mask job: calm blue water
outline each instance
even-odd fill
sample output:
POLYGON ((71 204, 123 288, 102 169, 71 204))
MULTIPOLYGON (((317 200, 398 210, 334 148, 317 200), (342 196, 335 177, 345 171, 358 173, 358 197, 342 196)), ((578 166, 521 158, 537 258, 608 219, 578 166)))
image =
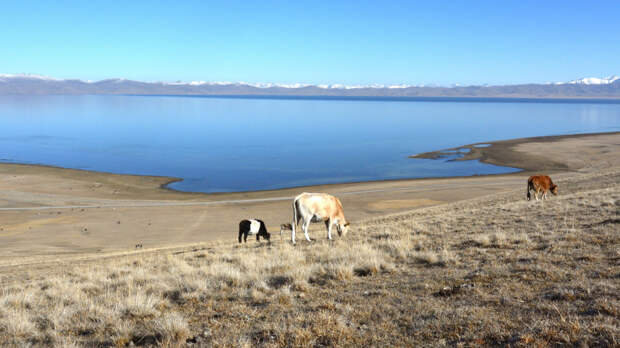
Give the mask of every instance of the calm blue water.
POLYGON ((185 179, 170 186, 177 190, 211 192, 259 190, 316 184, 388 179, 471 175, 510 172, 515 169, 486 165, 475 161, 463 162, 409 159, 408 155, 471 143, 521 137, 620 130, 620 104, 608 102, 566 102, 562 103, 477 101, 471 102, 424 100, 419 101, 369 100, 275 99, 211 98, 147 96, 1 96, 0 101, 0 161, 41 164, 118 173, 171 176, 185 179))

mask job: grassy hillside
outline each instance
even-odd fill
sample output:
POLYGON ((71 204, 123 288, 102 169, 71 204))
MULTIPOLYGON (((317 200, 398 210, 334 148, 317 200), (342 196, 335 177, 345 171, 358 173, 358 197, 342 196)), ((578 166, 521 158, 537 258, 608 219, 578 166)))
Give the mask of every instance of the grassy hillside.
POLYGON ((522 186, 507 194, 494 194, 473 200, 423 209, 356 224, 347 236, 329 243, 321 225, 314 226, 312 245, 302 241, 295 246, 273 234, 271 246, 253 241, 239 247, 234 233, 228 241, 182 251, 139 254, 75 265, 63 264, 43 271, 14 275, 3 281, 0 293, 0 341, 13 345, 56 346, 202 345, 215 346, 337 346, 540 345, 562 345, 619 346, 620 337, 620 169, 559 179, 560 195, 544 202, 525 201, 525 177, 522 186))

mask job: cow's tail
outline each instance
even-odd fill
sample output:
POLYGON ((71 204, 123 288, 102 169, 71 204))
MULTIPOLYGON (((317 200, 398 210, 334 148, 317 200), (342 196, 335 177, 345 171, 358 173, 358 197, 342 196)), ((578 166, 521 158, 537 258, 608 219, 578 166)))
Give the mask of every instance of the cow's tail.
POLYGON ((531 200, 531 193, 530 191, 533 185, 532 184, 532 178, 531 176, 528 180, 527 185, 527 199, 528 201, 531 200))
POLYGON ((295 199, 293 203, 293 216, 292 227, 293 229, 297 226, 298 222, 298 212, 297 214, 298 208, 298 199, 295 199))
POLYGON ((296 229, 298 222, 298 198, 296 197, 293 202, 293 219, 291 229, 292 227, 291 236, 291 238, 294 245, 295 243, 295 235, 296 229))

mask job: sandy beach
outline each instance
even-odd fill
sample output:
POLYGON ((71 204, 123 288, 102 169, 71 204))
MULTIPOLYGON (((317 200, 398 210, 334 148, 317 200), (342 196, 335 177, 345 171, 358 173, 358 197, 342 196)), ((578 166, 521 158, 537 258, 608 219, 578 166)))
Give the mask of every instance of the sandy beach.
MULTIPOLYGON (((110 253, 132 252, 138 242, 146 249, 166 248, 216 240, 228 240, 236 244, 238 220, 256 217, 265 221, 274 241, 279 241, 279 224, 291 221, 291 200, 296 194, 306 191, 328 192, 341 198, 348 218, 354 224, 372 218, 429 206, 464 200, 523 187, 528 176, 536 172, 552 173, 556 177, 566 177, 620 165, 620 133, 611 133, 528 138, 485 143, 489 145, 470 144, 455 149, 471 149, 461 160, 478 159, 486 163, 521 168, 522 172, 506 175, 368 182, 313 186, 269 191, 213 194, 183 193, 163 188, 175 178, 121 175, 39 166, 12 164, 0 164, 0 265, 12 265, 66 257, 106 255, 110 253)), ((421 158, 435 158, 440 152, 416 155, 421 158)), ((317 237, 323 234, 322 226, 317 225, 314 232, 317 237)))

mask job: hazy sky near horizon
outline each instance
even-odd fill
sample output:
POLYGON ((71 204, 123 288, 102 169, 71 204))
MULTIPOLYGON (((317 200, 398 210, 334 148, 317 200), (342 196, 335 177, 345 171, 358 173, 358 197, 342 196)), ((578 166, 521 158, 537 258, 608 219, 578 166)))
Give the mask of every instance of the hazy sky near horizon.
POLYGON ((330 84, 336 83, 353 84, 509 84, 533 82, 565 81, 582 77, 602 77, 620 73, 620 1, 458 1, 406 1, 255 1, 10 1, 0 3, 3 18, 0 22, 0 73, 31 73, 63 78, 94 80, 117 77, 149 81, 228 81, 330 84))

